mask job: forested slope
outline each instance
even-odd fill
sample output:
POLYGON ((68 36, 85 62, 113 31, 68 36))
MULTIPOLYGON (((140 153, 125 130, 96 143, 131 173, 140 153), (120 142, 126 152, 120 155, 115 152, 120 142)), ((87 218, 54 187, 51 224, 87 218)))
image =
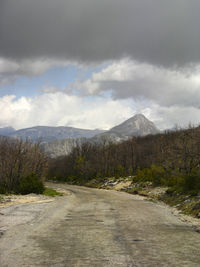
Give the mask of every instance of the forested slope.
POLYGON ((70 155, 58 158, 50 161, 49 173, 49 177, 55 177, 60 180, 84 183, 94 178, 125 176, 134 176, 140 174, 141 179, 147 179, 152 180, 156 184, 165 184, 173 186, 180 183, 184 184, 192 189, 200 189, 200 127, 194 128, 191 127, 185 130, 170 131, 160 134, 141 137, 134 137, 120 144, 97 144, 85 143, 75 148, 70 155), (154 170, 152 175, 152 165, 154 170))

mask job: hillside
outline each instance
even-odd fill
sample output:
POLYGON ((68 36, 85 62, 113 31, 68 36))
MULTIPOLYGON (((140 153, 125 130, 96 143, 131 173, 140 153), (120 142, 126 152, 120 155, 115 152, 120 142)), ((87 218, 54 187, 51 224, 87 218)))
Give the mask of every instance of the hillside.
POLYGON ((49 157, 54 158, 61 156, 70 154, 73 149, 74 148, 78 145, 81 145, 89 139, 83 138, 78 138, 76 139, 68 139, 58 140, 50 142, 46 142, 41 144, 43 150, 45 154, 47 154, 49 157))
MULTIPOLYGON (((149 121, 145 116, 141 114, 137 114, 129 119, 105 132, 98 134, 91 138, 83 139, 79 138, 78 144, 86 142, 93 144, 100 144, 119 143, 128 139, 133 136, 144 136, 150 134, 155 134, 160 132, 153 123, 154 122, 149 121)), ((54 158, 59 156, 68 155, 77 144, 77 140, 67 139, 58 141, 48 142, 43 145, 44 150, 49 156, 54 158)))
POLYGON ((14 134, 15 130, 13 127, 2 127, 4 128, 0 128, 0 135, 5 136, 14 134))
POLYGON ((34 127, 28 128, 18 130, 13 133, 7 134, 11 137, 24 140, 28 139, 30 141, 35 142, 39 140, 43 142, 48 142, 70 138, 74 138, 73 139, 85 137, 86 138, 90 138, 100 133, 105 132, 102 130, 97 130, 99 129, 93 130, 82 129, 71 127, 66 127, 62 126, 58 127, 38 126, 34 127))

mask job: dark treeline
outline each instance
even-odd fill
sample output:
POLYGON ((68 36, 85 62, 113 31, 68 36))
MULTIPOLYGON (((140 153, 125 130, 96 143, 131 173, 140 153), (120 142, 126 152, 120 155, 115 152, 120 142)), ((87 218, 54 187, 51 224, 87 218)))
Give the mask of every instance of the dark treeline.
POLYGON ((44 175, 47 169, 47 158, 42 152, 40 148, 40 144, 38 143, 33 144, 28 141, 24 141, 2 137, 0 139, 0 193, 8 193, 12 192, 17 193, 32 193, 30 192, 40 193, 44 190, 43 181, 44 175))
POLYGON ((49 177, 70 182, 76 181, 78 180, 84 182, 94 178, 110 177, 129 176, 133 176, 137 174, 139 170, 143 170, 157 166, 161 173, 170 173, 170 175, 185 175, 190 176, 192 172, 199 170, 200 162, 200 127, 194 128, 191 127, 186 130, 171 131, 155 135, 150 135, 143 137, 134 137, 131 139, 119 144, 108 144, 105 142, 98 144, 84 143, 83 145, 75 147, 70 155, 51 160, 50 162, 49 177))

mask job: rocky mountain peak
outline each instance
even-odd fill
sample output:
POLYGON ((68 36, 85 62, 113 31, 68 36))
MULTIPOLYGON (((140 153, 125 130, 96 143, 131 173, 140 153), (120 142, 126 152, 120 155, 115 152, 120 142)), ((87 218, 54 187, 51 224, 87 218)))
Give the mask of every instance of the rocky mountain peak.
POLYGON ((131 119, 135 119, 135 120, 139 119, 143 119, 147 120, 147 118, 142 114, 137 114, 130 118, 131 119))
POLYGON ((142 136, 150 134, 155 134, 159 132, 155 125, 142 114, 136 114, 136 115, 127 120, 120 124, 112 128, 110 131, 113 132, 127 136, 142 136))

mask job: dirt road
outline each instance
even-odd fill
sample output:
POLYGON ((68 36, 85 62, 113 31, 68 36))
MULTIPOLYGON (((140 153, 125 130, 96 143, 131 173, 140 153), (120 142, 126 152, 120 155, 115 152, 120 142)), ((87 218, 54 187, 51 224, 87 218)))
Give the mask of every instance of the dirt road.
POLYGON ((16 205, 0 209, 0 231, 5 232, 0 238, 0 267, 6 267, 39 266, 43 267, 48 266, 86 266, 90 267, 97 266, 121 266, 125 267, 132 266, 149 266, 153 267, 160 266, 200 266, 200 234, 194 231, 192 227, 183 222, 171 213, 171 209, 161 204, 157 204, 144 200, 140 197, 134 196, 124 193, 64 185, 54 185, 68 190, 72 193, 67 196, 61 197, 52 202, 42 203, 33 203, 16 205))

